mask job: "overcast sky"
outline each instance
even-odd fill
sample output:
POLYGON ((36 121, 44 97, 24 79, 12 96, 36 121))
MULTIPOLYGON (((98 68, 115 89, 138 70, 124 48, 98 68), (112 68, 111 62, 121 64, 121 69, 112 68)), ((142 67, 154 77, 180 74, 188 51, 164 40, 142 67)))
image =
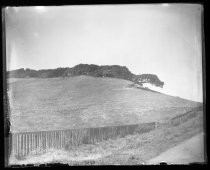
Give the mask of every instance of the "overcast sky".
POLYGON ((169 94, 196 101, 202 101, 202 68, 201 25, 201 18, 202 6, 198 5, 182 4, 175 4, 171 5, 165 4, 146 5, 141 4, 137 5, 98 5, 47 7, 10 7, 6 9, 6 30, 7 52, 7 69, 11 70, 20 68, 43 69, 62 67, 70 67, 82 63, 87 64, 110 65, 118 65, 127 66, 129 70, 135 74, 140 74, 147 73, 156 74, 161 80, 165 82, 165 87, 159 91, 169 94))

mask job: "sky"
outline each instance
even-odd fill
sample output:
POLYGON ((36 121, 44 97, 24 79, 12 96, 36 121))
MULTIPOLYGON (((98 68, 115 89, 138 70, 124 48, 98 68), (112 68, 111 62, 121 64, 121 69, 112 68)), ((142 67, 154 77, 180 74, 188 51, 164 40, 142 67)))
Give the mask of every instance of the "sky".
POLYGON ((6 46, 7 70, 12 70, 21 68, 42 69, 49 69, 61 67, 72 67, 78 64, 117 65, 126 66, 133 74, 142 74, 146 73, 155 74, 165 83, 163 89, 158 88, 157 90, 170 95, 177 96, 187 99, 201 102, 203 101, 202 84, 202 39, 201 14, 203 9, 201 5, 193 4, 135 4, 127 5, 84 5, 62 6, 54 6, 46 7, 42 6, 30 7, 6 7, 6 46))

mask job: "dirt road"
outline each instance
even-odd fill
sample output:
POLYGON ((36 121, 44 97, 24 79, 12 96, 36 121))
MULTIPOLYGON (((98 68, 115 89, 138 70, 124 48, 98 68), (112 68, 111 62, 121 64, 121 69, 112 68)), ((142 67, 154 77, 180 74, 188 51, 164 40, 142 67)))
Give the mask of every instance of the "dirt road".
POLYGON ((148 161, 147 164, 158 164, 161 162, 165 162, 168 164, 186 164, 194 162, 204 162, 204 134, 202 133, 199 134, 187 140, 163 153, 156 157, 148 161))

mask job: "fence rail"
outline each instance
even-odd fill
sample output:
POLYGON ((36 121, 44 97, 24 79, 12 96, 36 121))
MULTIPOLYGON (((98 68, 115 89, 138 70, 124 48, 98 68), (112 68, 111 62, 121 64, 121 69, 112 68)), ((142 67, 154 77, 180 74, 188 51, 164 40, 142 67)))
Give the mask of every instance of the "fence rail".
POLYGON ((67 130, 45 131, 33 132, 15 133, 11 133, 9 140, 9 153, 19 158, 24 157, 30 154, 34 154, 43 153, 49 149, 53 148, 58 149, 69 149, 72 147, 77 147, 82 144, 93 144, 97 142, 118 137, 123 137, 127 135, 136 133, 140 134, 148 132, 155 129, 160 128, 171 126, 176 126, 185 121, 197 115, 197 110, 193 110, 188 112, 184 114, 171 119, 166 123, 153 122, 149 123, 138 124, 118 126, 101 127, 93 128, 89 128, 73 129, 67 130))

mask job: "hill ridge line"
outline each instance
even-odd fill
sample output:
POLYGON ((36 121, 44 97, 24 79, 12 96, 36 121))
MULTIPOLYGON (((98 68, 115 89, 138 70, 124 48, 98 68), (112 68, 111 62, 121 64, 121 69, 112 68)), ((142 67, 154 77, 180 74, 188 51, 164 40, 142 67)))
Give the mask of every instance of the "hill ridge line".
POLYGON ((108 77, 129 80, 141 86, 143 86, 144 83, 148 83, 156 86, 161 88, 164 86, 164 82, 159 79, 157 75, 153 74, 142 74, 136 75, 131 72, 126 66, 114 65, 105 65, 85 64, 79 64, 72 67, 59 67, 55 69, 47 69, 35 70, 27 68, 26 69, 22 68, 14 70, 8 71, 7 72, 7 77, 12 78, 46 78, 65 77, 69 77, 82 75, 86 75, 94 77, 108 77))

